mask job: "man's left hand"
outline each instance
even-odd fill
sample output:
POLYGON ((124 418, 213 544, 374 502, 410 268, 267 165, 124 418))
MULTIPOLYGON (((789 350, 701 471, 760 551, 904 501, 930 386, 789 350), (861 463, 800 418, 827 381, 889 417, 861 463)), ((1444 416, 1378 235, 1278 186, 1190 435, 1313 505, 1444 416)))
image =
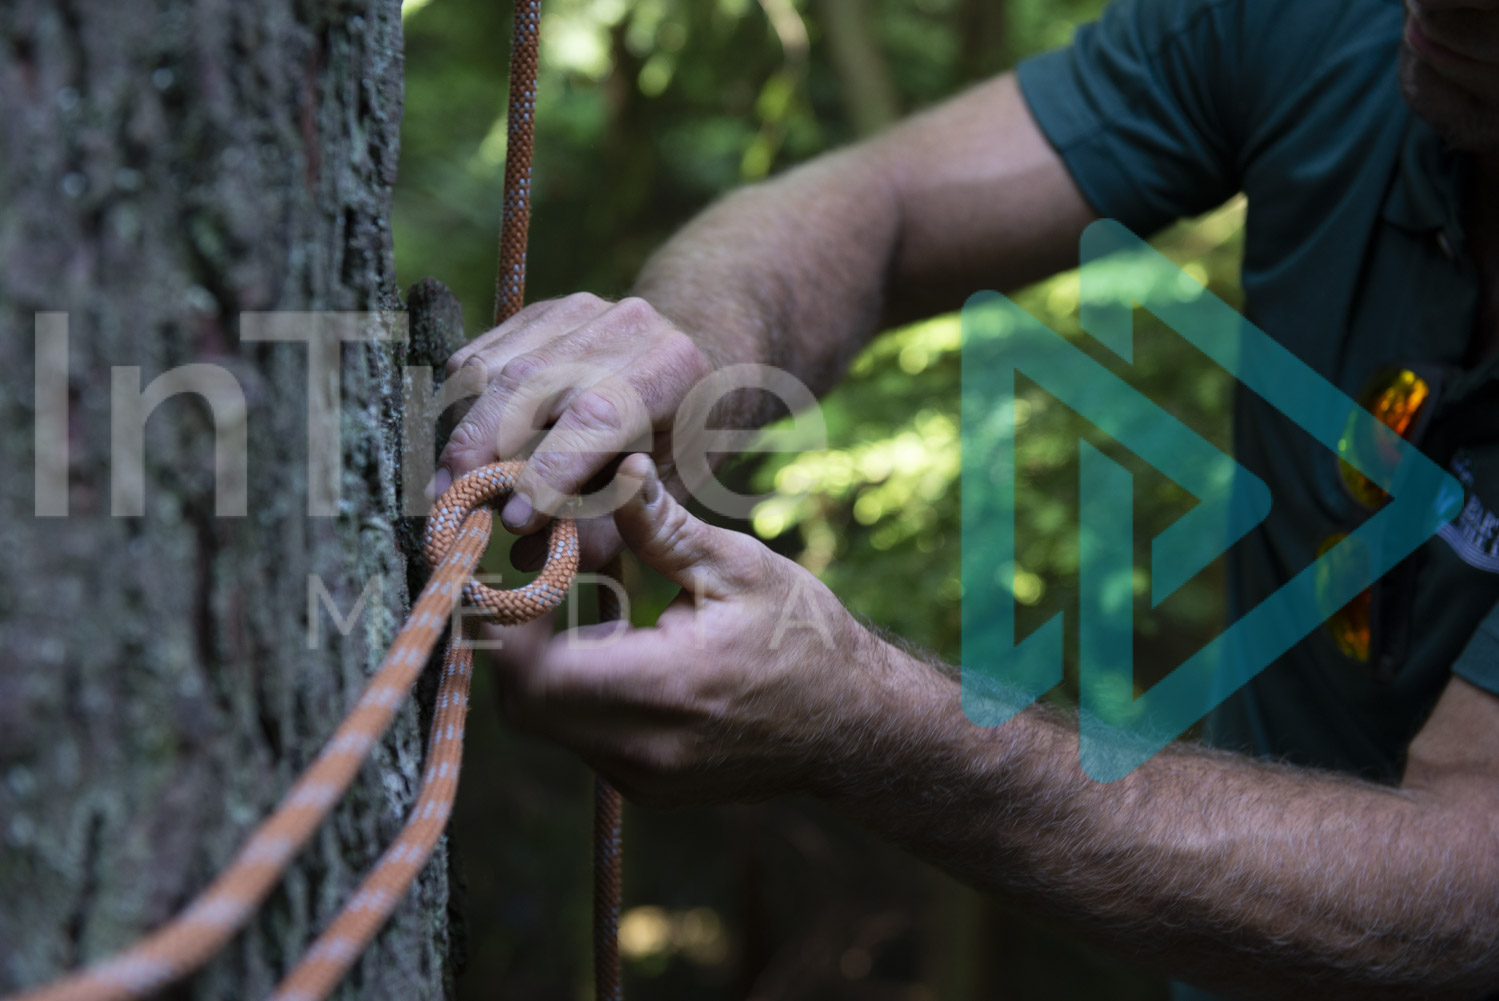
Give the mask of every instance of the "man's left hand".
POLYGON ((709 526, 688 513, 663 487, 648 456, 628 457, 618 474, 642 485, 614 516, 620 535, 641 560, 684 589, 650 628, 610 622, 557 634, 523 662, 503 666, 498 676, 502 705, 513 724, 572 748, 633 800, 659 805, 752 800, 795 791, 812 791, 853 765, 895 700, 896 664, 884 643, 857 623, 829 590, 808 571, 743 534, 709 526))

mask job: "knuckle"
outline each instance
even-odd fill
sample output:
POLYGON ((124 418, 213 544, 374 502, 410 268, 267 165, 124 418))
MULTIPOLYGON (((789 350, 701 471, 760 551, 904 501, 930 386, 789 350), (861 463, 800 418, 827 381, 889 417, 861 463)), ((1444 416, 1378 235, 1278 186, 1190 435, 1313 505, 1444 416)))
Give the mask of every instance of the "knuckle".
POLYGON ((500 325, 487 333, 482 338, 491 344, 501 342, 529 324, 541 319, 554 309, 559 302, 555 299, 546 299, 525 305, 500 325))
POLYGON ((595 311, 606 305, 605 300, 593 293, 584 291, 572 293, 558 300, 559 304, 573 312, 595 311))
POLYGON ((448 360, 445 366, 446 373, 450 375, 469 363, 481 358, 484 352, 500 344, 515 331, 518 327, 542 315, 551 307, 552 303, 544 301, 527 305, 499 326, 480 334, 456 351, 448 360))
POLYGON ((487 364, 482 352, 473 352, 460 355, 456 354, 449 359, 444 368, 445 378, 449 380, 462 376, 472 378, 471 373, 477 373, 480 378, 487 380, 487 364))
POLYGON ((655 321, 659 317, 652 306, 645 300, 639 297, 631 296, 618 301, 611 309, 611 319, 628 328, 638 329, 655 321))
POLYGON ((488 431, 480 426, 478 422, 471 418, 462 422, 453 430, 443 451, 443 455, 448 457, 468 455, 483 450, 490 438, 488 431))
POLYGON ((481 335, 454 351, 445 362, 444 369, 446 375, 451 376, 462 368, 480 357, 496 338, 496 330, 481 335))
POLYGON ((479 452, 487 456, 494 454, 497 448, 502 416, 504 412, 501 388, 492 382, 483 391, 464 417, 451 432, 444 453, 458 454, 479 452))
POLYGON ((597 387, 593 387, 578 394, 567 408, 571 418, 570 423, 582 429, 591 430, 612 430, 621 428, 621 408, 609 394, 597 387))
MULTIPOLYGON (((538 452, 530 457, 527 463, 524 476, 525 485, 529 486, 542 485, 555 490, 563 490, 566 485, 565 481, 569 467, 566 454, 553 452, 538 452)), ((533 502, 540 500, 533 497, 533 502)))
POLYGON ((675 552, 689 542, 694 525, 692 517, 681 505, 673 505, 658 528, 658 541, 667 552, 675 552))
POLYGON ((537 378, 541 372, 547 368, 548 360, 537 352, 527 352, 509 359, 501 368, 494 378, 493 385, 512 392, 520 389, 537 378))
POLYGON ((493 332, 477 337, 453 351, 445 363, 444 368, 446 374, 450 375, 481 356, 491 345, 494 339, 493 332))
POLYGON ((671 365, 682 370, 691 379, 700 378, 710 370, 710 366, 698 345, 691 337, 679 330, 673 328, 663 339, 662 348, 663 354, 671 365))
POLYGON ((503 326, 512 326, 523 320, 530 320, 545 314, 553 309, 557 305, 558 299, 550 298, 537 301, 524 306, 503 326))
POLYGON ((453 401, 445 404, 444 408, 465 401, 472 401, 476 398, 482 397, 489 385, 487 366, 482 358, 474 358, 463 364, 454 372, 447 376, 439 392, 439 399, 453 401))

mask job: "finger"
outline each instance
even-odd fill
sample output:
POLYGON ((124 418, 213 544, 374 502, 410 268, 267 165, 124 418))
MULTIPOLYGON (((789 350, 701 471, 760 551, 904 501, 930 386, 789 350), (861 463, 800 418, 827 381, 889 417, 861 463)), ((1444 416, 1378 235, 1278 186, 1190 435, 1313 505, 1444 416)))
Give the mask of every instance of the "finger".
POLYGON ((493 670, 512 674, 529 670, 537 661, 553 635, 556 612, 552 611, 531 622, 513 626, 481 625, 476 650, 484 655, 493 670))
MULTIPOLYGON (((601 298, 584 292, 569 296, 545 300, 527 305, 496 327, 476 337, 453 353, 445 364, 446 375, 451 376, 464 366, 507 343, 523 340, 538 343, 534 338, 520 336, 525 330, 535 334, 541 321, 546 320, 553 325, 575 326, 587 317, 604 311, 610 304, 601 298)), ((509 353, 517 353, 526 348, 518 347, 509 353)), ((494 365, 496 360, 491 357, 486 364, 494 365)))
POLYGON ((440 457, 432 491, 439 494, 451 480, 481 465, 518 452, 533 434, 531 419, 544 399, 524 400, 511 415, 509 404, 519 391, 558 360, 548 347, 610 309, 610 304, 596 296, 579 294, 526 307, 505 323, 456 352, 446 365, 451 375, 469 366, 482 369, 487 386, 454 430, 440 457))
POLYGON ((567 508, 569 518, 589 518, 612 512, 624 500, 626 484, 611 479, 603 489, 584 495, 589 482, 624 453, 652 446, 652 419, 639 395, 627 381, 612 378, 596 383, 568 399, 560 416, 529 458, 517 484, 515 494, 502 512, 501 520, 511 531, 530 532, 539 529, 547 517, 559 515, 567 508))
MULTIPOLYGON (((626 298, 569 337, 568 351, 577 353, 571 364, 589 363, 600 369, 596 378, 575 377, 560 397, 554 392, 565 385, 555 371, 541 371, 524 396, 517 396, 517 411, 523 413, 549 395, 558 402, 546 416, 554 425, 535 448, 502 520, 513 532, 533 532, 570 500, 584 493, 585 485, 617 456, 631 450, 651 448, 650 432, 674 419, 681 400, 709 369, 706 360, 690 338, 666 324, 646 301, 626 298), (621 352, 621 348, 632 343, 639 345, 635 353, 621 352)), ((621 492, 594 495, 579 516, 588 517, 613 511, 625 497, 621 492)), ((513 440, 501 440, 501 445, 519 447, 536 425, 532 422, 516 427, 513 440)))
MULTIPOLYGON (((596 332, 574 330, 554 345, 517 353, 491 374, 487 386, 451 436, 438 463, 455 477, 490 461, 527 452, 536 444, 541 463, 519 485, 512 512, 525 510, 526 516, 503 519, 515 531, 535 531, 545 519, 526 520, 533 510, 556 511, 590 477, 623 450, 635 437, 649 434, 653 420, 635 385, 618 374, 637 365, 637 356, 602 350, 596 332), (583 451, 594 453, 574 462, 575 453, 583 451), (548 422, 556 424, 551 434, 544 431, 548 422)), ((479 357, 493 358, 494 352, 479 357)))
MULTIPOLYGON (((596 571, 621 551, 623 544, 612 517, 586 519, 578 523, 580 560, 580 570, 596 571)), ((513 567, 526 572, 535 572, 543 566, 547 551, 547 537, 543 534, 537 533, 518 537, 510 550, 510 559, 513 567)))
POLYGON ((642 561, 697 597, 722 598, 760 583, 769 567, 764 547, 746 535, 710 526, 690 514, 662 485, 650 457, 638 453, 627 458, 617 474, 621 480, 638 479, 641 484, 615 514, 615 522, 623 541, 642 561))
POLYGON ((580 566, 585 570, 596 571, 604 567, 622 551, 624 544, 612 517, 603 517, 584 521, 579 524, 580 566))
POLYGON ((634 629, 622 620, 579 627, 551 636, 526 660, 508 665, 495 676, 507 707, 532 719, 531 726, 570 728, 577 725, 577 717, 601 711, 611 712, 630 707, 654 713, 661 690, 663 652, 651 629, 634 629))
MULTIPOLYGON (((550 364, 550 357, 540 352, 519 352, 495 367, 486 367, 486 385, 460 423, 455 427, 438 459, 439 474, 446 473, 452 480, 480 466, 515 453, 525 444, 526 437, 535 434, 531 429, 539 400, 525 413, 518 398, 523 387, 550 364)), ((472 358, 468 366, 488 365, 491 353, 472 358)))

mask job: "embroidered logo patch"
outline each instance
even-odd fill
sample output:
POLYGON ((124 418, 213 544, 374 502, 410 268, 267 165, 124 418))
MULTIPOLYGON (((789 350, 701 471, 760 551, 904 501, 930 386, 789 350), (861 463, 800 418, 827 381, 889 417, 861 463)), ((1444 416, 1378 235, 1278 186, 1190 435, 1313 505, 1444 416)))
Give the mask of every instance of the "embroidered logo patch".
POLYGON ((1492 573, 1499 573, 1499 515, 1488 509, 1475 491, 1475 480, 1470 457, 1460 454, 1451 465, 1452 472, 1464 488, 1467 497, 1465 505, 1457 518, 1440 530, 1439 535, 1465 563, 1476 569, 1492 573))

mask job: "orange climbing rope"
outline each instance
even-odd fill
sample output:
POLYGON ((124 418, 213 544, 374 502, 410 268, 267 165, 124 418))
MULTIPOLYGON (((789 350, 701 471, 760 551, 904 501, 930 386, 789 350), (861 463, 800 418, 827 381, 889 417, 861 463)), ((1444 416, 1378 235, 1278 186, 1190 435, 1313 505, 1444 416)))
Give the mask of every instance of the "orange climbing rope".
MULTIPOLYGON (((135 946, 63 979, 17 996, 13 1001, 119 1001, 147 996, 199 968, 240 930, 355 777, 365 758, 388 726, 449 623, 453 608, 461 598, 483 610, 483 616, 503 625, 529 621, 559 605, 576 575, 578 556, 577 528, 568 521, 552 522, 547 563, 536 580, 522 588, 497 592, 470 579, 489 542, 493 503, 509 494, 524 463, 511 462, 482 467, 457 480, 439 501, 427 529, 426 554, 434 572, 364 694, 312 764, 224 870, 183 912, 135 946)), ((383 923, 429 857, 448 819, 456 790, 473 647, 461 642, 451 644, 445 662, 421 792, 403 833, 380 860, 351 901, 277 990, 279 1001, 312 1001, 326 996, 383 923)))
MULTIPOLYGON (((560 605, 576 577, 579 555, 576 525, 566 520, 551 523, 546 564, 534 582, 513 590, 493 590, 471 577, 488 545, 495 504, 511 494, 524 463, 506 462, 482 467, 458 479, 439 499, 428 521, 424 553, 433 573, 365 692, 312 764, 219 876, 176 917, 134 946, 82 970, 3 1001, 120 1001, 148 996, 201 967, 243 927, 350 784, 372 748, 387 729, 461 601, 477 609, 463 630, 466 639, 478 618, 506 626, 531 621, 560 605)), ((471 643, 455 639, 446 651, 419 795, 401 834, 374 866, 351 899, 277 987, 272 1001, 319 1001, 329 995, 401 901, 430 856, 446 826, 456 794, 473 660, 471 643)), ((508 117, 509 135, 495 320, 497 325, 520 308, 524 295, 539 28, 540 0, 516 0, 508 117)), ((618 1001, 619 795, 600 779, 596 797, 595 971, 598 1001, 618 1001)), ((618 618, 618 609, 601 601, 600 618, 618 618)))
MULTIPOLYGON (((540 0, 514 0, 514 29, 510 64, 503 214, 493 320, 496 327, 516 313, 524 304, 534 137, 534 119, 539 59, 540 0)), ((621 1001, 618 931, 621 890, 621 796, 605 779, 595 779, 593 940, 595 1001, 621 1001)), ((618 619, 621 612, 610 587, 600 590, 599 617, 602 622, 618 619)), ((603 575, 619 580, 618 562, 610 562, 603 575)))
MULTIPOLYGON (((618 936, 622 881, 622 797, 603 777, 595 777, 593 862, 594 872, 593 946, 595 990, 595 1001, 622 1001, 618 936)), ((599 621, 615 621, 622 616, 615 590, 607 586, 599 590, 599 621)), ((621 576, 619 561, 614 559, 604 570, 604 575, 618 582, 621 576)))

